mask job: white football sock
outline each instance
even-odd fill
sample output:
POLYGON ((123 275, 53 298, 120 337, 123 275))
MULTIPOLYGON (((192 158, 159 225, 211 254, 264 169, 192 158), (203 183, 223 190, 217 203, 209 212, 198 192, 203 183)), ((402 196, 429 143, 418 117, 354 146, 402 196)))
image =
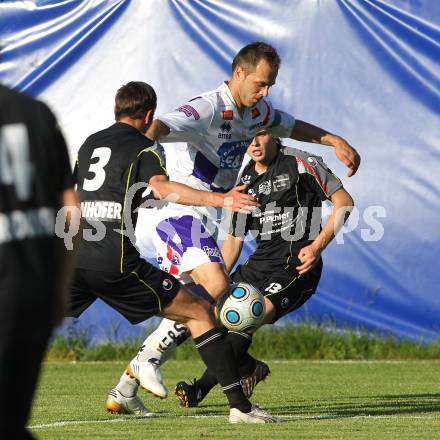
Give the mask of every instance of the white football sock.
POLYGON ((136 379, 132 378, 128 375, 126 371, 123 371, 125 372, 121 375, 119 383, 115 387, 123 396, 128 397, 132 397, 136 395, 138 390, 139 385, 136 379))
POLYGON ((145 340, 135 358, 138 361, 148 361, 151 359, 157 359, 162 364, 171 357, 180 341, 185 337, 187 328, 183 325, 165 318, 163 318, 156 330, 151 333, 145 340))

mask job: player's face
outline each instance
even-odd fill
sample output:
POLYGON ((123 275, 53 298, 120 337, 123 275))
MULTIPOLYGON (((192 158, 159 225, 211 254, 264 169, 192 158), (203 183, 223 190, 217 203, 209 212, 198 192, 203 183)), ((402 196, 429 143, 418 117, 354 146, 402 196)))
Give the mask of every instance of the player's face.
POLYGON ((277 150, 277 145, 274 139, 270 134, 265 131, 261 131, 254 137, 252 141, 247 150, 247 152, 256 163, 260 162, 266 164, 270 163, 273 158, 276 154, 277 150))
POLYGON ((249 73, 244 72, 239 85, 239 91, 241 103, 246 107, 252 107, 263 97, 268 96, 269 90, 270 87, 275 84, 277 73, 278 72, 273 70, 266 60, 262 59, 257 64, 254 70, 249 73))

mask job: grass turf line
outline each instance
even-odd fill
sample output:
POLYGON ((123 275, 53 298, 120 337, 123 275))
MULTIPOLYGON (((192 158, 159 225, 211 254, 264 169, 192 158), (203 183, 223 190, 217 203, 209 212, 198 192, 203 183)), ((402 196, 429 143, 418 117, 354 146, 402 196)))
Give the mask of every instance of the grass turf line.
MULTIPOLYGON (((161 439, 212 438, 246 438, 317 439, 435 439, 440 431, 440 386, 439 381, 440 361, 364 362, 331 362, 287 361, 270 361, 272 373, 265 383, 258 385, 253 400, 272 413, 286 416, 286 423, 269 425, 229 425, 226 419, 228 412, 223 395, 217 387, 198 408, 186 410, 179 408, 173 395, 162 401, 142 392, 141 396, 146 405, 162 416, 156 419, 144 420, 137 418, 113 416, 105 412, 103 407, 108 391, 116 382, 125 365, 119 362, 85 363, 45 363, 30 425, 35 426, 34 433, 39 439, 140 439, 157 437, 161 439)), ((170 390, 178 380, 195 377, 204 371, 201 361, 172 361, 162 367, 166 383, 170 390)))

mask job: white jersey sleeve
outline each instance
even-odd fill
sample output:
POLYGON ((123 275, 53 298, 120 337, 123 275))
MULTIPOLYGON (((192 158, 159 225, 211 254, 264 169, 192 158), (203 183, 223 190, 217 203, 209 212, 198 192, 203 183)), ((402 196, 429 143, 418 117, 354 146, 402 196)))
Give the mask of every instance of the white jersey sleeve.
POLYGON ((290 137, 295 123, 295 118, 291 115, 283 111, 273 108, 272 104, 267 100, 261 99, 254 107, 246 110, 244 116, 244 123, 247 129, 247 136, 251 138, 259 131, 266 130, 275 137, 290 137))
POLYGON ((295 122, 295 118, 291 115, 283 111, 274 108, 274 115, 273 119, 268 127, 268 132, 276 137, 282 137, 287 138, 291 136, 295 122))
POLYGON ((184 142, 197 143, 201 141, 206 134, 212 122, 214 114, 213 106, 211 102, 203 97, 197 97, 178 107, 175 111, 162 115, 157 118, 169 127, 170 133, 166 136, 161 138, 161 142, 184 142))

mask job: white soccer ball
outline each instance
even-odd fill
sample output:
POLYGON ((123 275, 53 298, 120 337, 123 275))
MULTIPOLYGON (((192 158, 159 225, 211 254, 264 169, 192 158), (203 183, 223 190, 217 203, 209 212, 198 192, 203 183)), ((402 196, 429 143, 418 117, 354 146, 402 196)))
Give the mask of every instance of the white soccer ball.
POLYGON ((265 304, 264 297, 258 289, 247 283, 239 283, 233 285, 229 296, 223 297, 218 306, 219 312, 219 319, 224 326, 230 330, 237 331, 249 331, 259 327, 263 321, 265 313, 265 304))

